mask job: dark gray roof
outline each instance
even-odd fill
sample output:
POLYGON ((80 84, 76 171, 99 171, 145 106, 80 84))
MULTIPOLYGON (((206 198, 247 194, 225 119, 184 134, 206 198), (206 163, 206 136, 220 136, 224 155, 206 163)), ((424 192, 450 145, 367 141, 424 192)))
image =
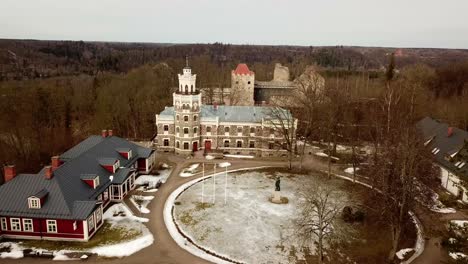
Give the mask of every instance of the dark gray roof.
POLYGON ((93 180, 98 176, 95 174, 81 174, 80 177, 81 180, 93 180))
POLYGON ((440 122, 429 117, 426 117, 417 123, 417 127, 421 130, 424 140, 434 156, 437 163, 458 176, 463 177, 468 181, 468 158, 466 154, 468 151, 468 132, 452 126, 452 133, 449 137, 448 133, 450 125, 440 122), (455 165, 459 165, 464 162, 466 163, 463 167, 459 168, 455 165))
POLYGON ((104 140, 105 139, 101 136, 94 135, 89 137, 75 146, 65 152, 61 155, 60 154, 60 159, 64 161, 72 159, 78 156, 87 151, 98 144, 104 140))
MULTIPOLYGON (((267 120, 272 119, 281 111, 284 113, 279 116, 284 117, 292 117, 291 113, 285 109, 275 107, 261 106, 227 106, 223 105, 217 106, 217 110, 213 105, 202 105, 200 115, 202 120, 205 119, 215 118, 218 117, 220 122, 236 122, 243 123, 241 122, 254 123, 261 123, 263 119, 267 120)), ((159 114, 162 116, 174 116, 174 107, 167 107, 159 114)))
POLYGON ((73 151, 67 151, 66 157, 72 157, 54 171, 52 179, 46 179, 44 168, 37 174, 20 174, 12 180, 0 186, 0 215, 11 216, 19 216, 43 218, 70 219, 86 219, 96 206, 96 198, 112 183, 109 177, 113 175, 99 164, 99 160, 103 158, 115 160, 120 160, 120 167, 114 176, 115 183, 123 182, 128 167, 141 157, 138 153, 151 154, 152 150, 139 146, 124 139, 114 136, 96 140, 96 136, 92 136, 93 140, 88 139, 82 142, 85 146, 75 146, 73 151), (45 189, 49 193, 41 209, 29 209, 27 198, 40 192, 45 189), (97 175, 100 185, 95 189, 91 187, 82 180, 83 175, 97 175), (128 160, 118 153, 117 148, 130 148, 134 154, 132 158, 128 160))
POLYGON ((35 194, 33 196, 37 198, 41 199, 48 195, 48 193, 47 189, 42 189, 42 190, 35 194))
POLYGON ((116 184, 120 184, 124 182, 127 178, 129 174, 133 171, 134 171, 134 169, 128 168, 120 168, 114 175, 113 181, 112 182, 116 184))

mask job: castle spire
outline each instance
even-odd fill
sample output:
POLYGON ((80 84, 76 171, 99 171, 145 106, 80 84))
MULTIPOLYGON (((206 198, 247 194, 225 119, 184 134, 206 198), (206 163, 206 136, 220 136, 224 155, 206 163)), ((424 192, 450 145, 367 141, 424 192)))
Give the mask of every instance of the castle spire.
POLYGON ((186 56, 186 66, 188 69, 189 65, 189 58, 187 54, 186 56))

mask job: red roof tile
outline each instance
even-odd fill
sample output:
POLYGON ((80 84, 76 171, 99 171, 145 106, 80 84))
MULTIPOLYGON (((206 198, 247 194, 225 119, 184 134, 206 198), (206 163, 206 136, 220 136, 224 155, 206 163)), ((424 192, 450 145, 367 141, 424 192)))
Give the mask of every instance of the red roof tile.
POLYGON ((238 64, 237 68, 233 71, 234 74, 241 75, 241 74, 248 75, 253 75, 254 73, 254 72, 249 70, 248 66, 246 64, 242 63, 243 64, 238 64))

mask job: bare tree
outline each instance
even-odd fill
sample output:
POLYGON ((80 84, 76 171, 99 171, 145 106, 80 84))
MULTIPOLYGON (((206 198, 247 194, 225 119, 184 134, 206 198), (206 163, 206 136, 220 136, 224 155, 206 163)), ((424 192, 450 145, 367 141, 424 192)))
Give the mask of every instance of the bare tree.
POLYGON ((274 135, 277 135, 282 139, 278 141, 274 140, 278 150, 286 150, 288 153, 289 169, 292 169, 292 163, 294 156, 295 152, 296 138, 296 134, 297 120, 294 118, 289 110, 279 107, 270 107, 269 114, 268 123, 273 130, 274 135))
POLYGON ((298 234, 302 237, 305 242, 309 242, 314 241, 317 247, 318 261, 319 264, 323 263, 324 256, 323 255, 325 241, 334 235, 334 229, 333 225, 343 206, 339 194, 329 186, 325 184, 317 184, 307 187, 301 194, 303 201, 300 206, 301 210, 300 216, 297 220, 296 225, 298 229, 298 234))

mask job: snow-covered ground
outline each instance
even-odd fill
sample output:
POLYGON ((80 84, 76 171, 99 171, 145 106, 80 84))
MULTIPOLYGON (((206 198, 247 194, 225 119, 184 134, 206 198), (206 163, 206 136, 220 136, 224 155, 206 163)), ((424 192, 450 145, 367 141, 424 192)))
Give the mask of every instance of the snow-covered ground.
MULTIPOLYGON (((322 157, 329 157, 329 155, 323 152, 316 152, 315 155, 322 157)), ((338 160, 340 159, 337 157, 331 156, 331 159, 338 160)))
POLYGON ((456 260, 461 259, 468 259, 468 256, 466 254, 459 252, 451 252, 450 251, 449 256, 452 258, 456 260))
POLYGON ((150 202, 154 199, 154 196, 146 196, 132 195, 130 198, 130 200, 137 210, 139 210, 141 213, 146 214, 150 213, 150 211, 147 207, 150 202), (138 201, 140 201, 140 205, 138 205, 138 201))
POLYGON ((404 248, 406 249, 402 249, 397 252, 396 255, 400 260, 404 259, 405 255, 415 250, 412 248, 404 248))
MULTIPOLYGON (((350 174, 354 174, 354 170, 353 167, 348 167, 350 168, 347 168, 343 171, 346 173, 350 174)), ((357 167, 355 169, 356 173, 361 169, 357 167)))
POLYGON ((160 170, 158 171, 159 175, 142 175, 138 176, 135 181, 135 185, 143 185, 147 183, 148 187, 145 191, 145 188, 141 187, 137 190, 140 190, 146 192, 156 192, 157 190, 155 187, 157 186, 158 182, 165 183, 167 179, 170 175, 172 171, 172 169, 168 165, 164 163, 162 167, 167 169, 160 170))
MULTIPOLYGON (((298 176, 288 177, 284 174, 276 174, 283 176, 281 182, 281 196, 289 198, 289 203, 281 205, 270 203, 269 199, 274 191, 275 178, 262 172, 249 171, 230 173, 227 179, 227 204, 224 204, 225 180, 224 173, 220 172, 216 178, 216 189, 213 188, 213 178, 206 179, 204 183, 198 182, 181 194, 177 199, 177 204, 174 208, 174 212, 177 223, 183 232, 194 240, 196 244, 208 250, 235 260, 250 263, 293 263, 304 258, 302 240, 297 237, 297 231, 293 223, 298 214, 300 198, 298 194, 302 186, 309 181, 314 181, 314 177, 304 176, 298 176), (205 204, 201 204, 203 188, 205 204), (214 205, 212 204, 213 198, 213 190, 216 195, 214 205)), ((314 252, 313 243, 308 243, 308 250, 314 252)))
POLYGON ((189 177, 193 176, 196 172, 196 171, 200 165, 199 163, 196 163, 189 166, 189 167, 184 169, 180 174, 181 177, 189 177))
POLYGON ((4 243, 0 243, 0 248, 7 247, 10 249, 9 252, 1 252, 0 255, 0 259, 9 258, 16 259, 23 258, 23 253, 22 249, 17 243, 9 242, 2 242, 4 243))

